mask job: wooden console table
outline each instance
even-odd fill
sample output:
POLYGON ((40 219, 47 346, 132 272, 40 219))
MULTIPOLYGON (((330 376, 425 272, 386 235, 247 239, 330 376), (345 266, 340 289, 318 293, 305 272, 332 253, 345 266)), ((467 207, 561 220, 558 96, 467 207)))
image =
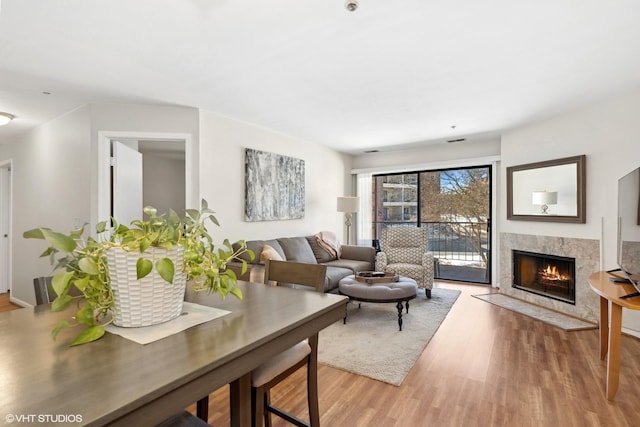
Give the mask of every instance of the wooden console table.
POLYGON ((619 384, 620 355, 622 320, 622 307, 640 311, 640 297, 622 299, 622 297, 636 291, 631 284, 611 282, 611 276, 607 272, 601 271, 590 275, 588 281, 593 291, 600 295, 600 320, 599 324, 600 338, 600 357, 603 361, 608 354, 607 365, 606 396, 608 400, 614 400, 619 384), (611 317, 609 325, 609 304, 611 308, 611 317))

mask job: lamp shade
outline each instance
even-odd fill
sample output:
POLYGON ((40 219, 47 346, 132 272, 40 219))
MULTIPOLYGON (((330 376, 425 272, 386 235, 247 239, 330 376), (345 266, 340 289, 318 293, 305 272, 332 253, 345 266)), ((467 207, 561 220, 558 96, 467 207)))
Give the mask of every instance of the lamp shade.
POLYGON ((337 197, 337 212, 358 212, 359 208, 359 197, 351 196, 347 196, 343 197, 337 197))
POLYGON ((553 205, 557 204, 557 192, 551 191, 534 191, 532 194, 532 204, 537 205, 553 205))

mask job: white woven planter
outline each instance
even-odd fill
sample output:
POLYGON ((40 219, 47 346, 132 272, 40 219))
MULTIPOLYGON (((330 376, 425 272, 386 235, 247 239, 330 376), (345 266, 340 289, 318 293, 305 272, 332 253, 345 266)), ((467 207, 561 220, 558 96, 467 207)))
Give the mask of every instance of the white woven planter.
POLYGON ((142 255, 153 262, 154 266, 152 272, 141 280, 136 280, 136 263, 141 254, 137 252, 127 252, 117 248, 112 248, 106 251, 107 264, 115 302, 115 310, 114 325, 122 327, 137 327, 148 326, 165 322, 178 317, 182 312, 186 283, 186 279, 182 271, 183 267, 183 249, 180 245, 171 249, 149 248, 142 255), (175 268, 174 284, 170 284, 160 277, 155 268, 156 261, 166 257, 170 258, 174 262, 175 268))

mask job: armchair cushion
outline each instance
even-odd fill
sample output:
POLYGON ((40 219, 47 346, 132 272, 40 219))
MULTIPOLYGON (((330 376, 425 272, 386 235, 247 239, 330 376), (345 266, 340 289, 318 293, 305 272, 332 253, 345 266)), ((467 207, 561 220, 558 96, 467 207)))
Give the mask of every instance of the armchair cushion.
POLYGON ((399 246, 397 247, 390 247, 386 252, 388 259, 388 263, 404 262, 402 263, 421 264, 422 262, 422 256, 426 248, 406 246, 399 246))

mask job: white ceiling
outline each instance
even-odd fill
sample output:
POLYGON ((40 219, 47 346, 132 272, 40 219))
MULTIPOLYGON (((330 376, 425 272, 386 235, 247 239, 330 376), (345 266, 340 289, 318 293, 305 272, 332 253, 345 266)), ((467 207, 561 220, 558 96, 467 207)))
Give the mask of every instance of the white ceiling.
POLYGON ((471 140, 499 135, 501 131, 555 115, 640 86, 640 0, 360 0, 357 12, 348 12, 339 0, 0 0, 0 110, 17 115, 16 121, 0 130, 0 144, 15 135, 87 103, 141 102, 189 106, 208 110, 349 153, 436 143, 463 137, 471 140))

